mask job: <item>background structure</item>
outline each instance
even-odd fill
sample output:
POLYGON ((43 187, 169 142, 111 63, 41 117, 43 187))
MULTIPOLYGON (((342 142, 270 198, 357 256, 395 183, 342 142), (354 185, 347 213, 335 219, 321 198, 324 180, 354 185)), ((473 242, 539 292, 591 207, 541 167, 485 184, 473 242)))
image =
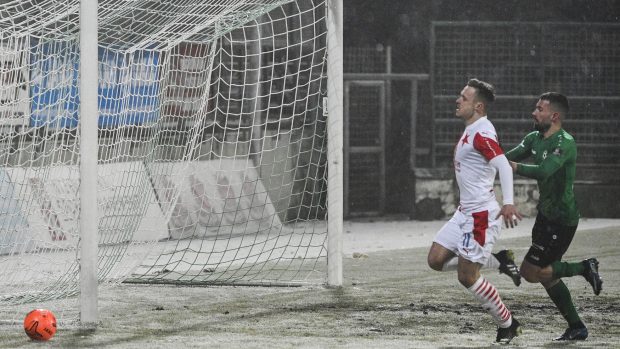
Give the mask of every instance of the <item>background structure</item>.
MULTIPOLYGON (((494 83, 498 91, 498 99, 489 115, 495 123, 502 144, 506 149, 514 146, 531 128, 531 114, 537 95, 547 90, 555 90, 569 95, 572 110, 564 126, 576 137, 579 149, 578 181, 575 188, 584 217, 618 217, 620 209, 615 199, 620 192, 618 159, 620 150, 619 122, 614 114, 620 103, 620 71, 616 63, 620 55, 620 19, 617 11, 620 1, 562 1, 546 4, 530 1, 497 2, 481 0, 467 2, 446 1, 359 1, 348 3, 345 10, 345 87, 345 111, 348 158, 347 206, 348 217, 399 214, 418 219, 439 218, 450 212, 454 198, 443 199, 452 189, 450 161, 453 143, 462 130, 462 125, 450 112, 458 91, 470 77, 477 77, 494 83), (414 87, 402 74, 428 74, 428 79, 418 80, 414 87), (359 81, 360 74, 393 74, 381 79, 359 81)), ((526 194, 523 204, 532 211, 537 195, 533 182, 519 179, 518 190, 526 194)))

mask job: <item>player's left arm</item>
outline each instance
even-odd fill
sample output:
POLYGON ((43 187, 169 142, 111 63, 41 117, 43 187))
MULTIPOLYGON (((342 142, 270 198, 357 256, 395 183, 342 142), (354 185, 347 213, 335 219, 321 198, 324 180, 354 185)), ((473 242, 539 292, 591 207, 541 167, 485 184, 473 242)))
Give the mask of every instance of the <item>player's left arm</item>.
POLYGON ((506 227, 513 227, 517 225, 518 220, 522 219, 522 215, 517 210, 514 204, 513 175, 512 169, 502 149, 499 145, 494 136, 489 134, 477 133, 474 137, 473 147, 479 151, 499 173, 501 187, 503 200, 503 205, 497 217, 502 216, 506 227))
POLYGON ((540 180, 544 180, 551 176, 563 166, 566 161, 575 155, 576 147, 570 146, 569 142, 566 141, 557 145, 552 152, 548 154, 539 164, 530 164, 516 163, 515 165, 517 174, 530 178, 540 180))

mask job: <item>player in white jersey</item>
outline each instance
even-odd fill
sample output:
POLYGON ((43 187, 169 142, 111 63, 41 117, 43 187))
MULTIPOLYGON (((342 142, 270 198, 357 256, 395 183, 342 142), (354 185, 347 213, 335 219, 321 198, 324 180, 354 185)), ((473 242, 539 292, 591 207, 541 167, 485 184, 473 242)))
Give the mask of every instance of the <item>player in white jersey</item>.
POLYGON ((431 268, 438 271, 444 271, 449 261, 458 256, 458 279, 473 295, 491 315, 498 327, 496 341, 508 343, 521 332, 519 323, 500 299, 497 289, 481 275, 480 270, 490 260, 493 247, 499 235, 503 219, 507 227, 514 227, 521 216, 513 204, 513 184, 512 169, 501 148, 498 143, 496 132, 491 122, 486 117, 487 105, 495 100, 494 86, 476 79, 471 79, 463 89, 456 102, 456 116, 464 120, 466 127, 454 149, 454 167, 460 194, 460 204, 453 216, 438 232, 430 249, 427 262, 431 268), (503 197, 503 206, 499 207, 493 189, 493 182, 498 171, 503 197))

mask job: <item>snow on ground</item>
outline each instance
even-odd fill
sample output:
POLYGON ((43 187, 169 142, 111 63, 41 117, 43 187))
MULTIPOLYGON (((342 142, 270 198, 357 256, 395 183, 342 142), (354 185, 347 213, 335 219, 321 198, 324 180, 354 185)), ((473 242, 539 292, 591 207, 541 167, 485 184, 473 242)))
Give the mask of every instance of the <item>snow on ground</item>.
MULTIPOLYGON (((361 221, 345 221, 343 231, 343 251, 346 256, 355 253, 363 253, 430 246, 436 233, 449 219, 438 221, 417 221, 413 220, 391 221, 383 220, 371 221, 367 220, 361 221)), ((524 218, 515 229, 502 228, 499 244, 504 239, 526 236, 530 236, 535 218, 524 218)), ((620 219, 595 219, 581 218, 578 231, 612 227, 620 227, 620 219)))

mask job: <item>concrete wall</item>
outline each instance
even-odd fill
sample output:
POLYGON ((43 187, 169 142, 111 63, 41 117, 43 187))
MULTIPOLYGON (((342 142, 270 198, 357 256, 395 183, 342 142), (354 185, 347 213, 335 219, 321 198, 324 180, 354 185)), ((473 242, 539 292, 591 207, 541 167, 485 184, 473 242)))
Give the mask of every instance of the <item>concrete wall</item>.
MULTIPOLYGON (((452 169, 416 169, 415 202, 415 206, 414 219, 423 220, 430 220, 446 218, 452 215, 458 205, 458 188, 453 174, 452 169)), ((532 217, 536 215, 536 206, 539 196, 536 181, 525 179, 514 179, 515 204, 523 215, 532 217)), ((502 203, 502 197, 501 188, 497 179, 494 188, 498 201, 502 203)))
MULTIPOLYGON (((452 169, 416 169, 415 200, 415 210, 411 217, 420 220, 430 220, 450 217, 458 205, 458 190, 452 169)), ((591 218, 620 218, 620 184, 611 181, 601 180, 577 180, 574 187, 575 194, 582 217, 591 218)), ((536 207, 539 197, 536 180, 526 179, 517 176, 514 181, 514 188, 515 202, 520 212, 526 216, 535 217, 537 212, 536 207)), ((501 204, 502 197, 501 188, 497 179, 494 188, 498 200, 501 204)))

